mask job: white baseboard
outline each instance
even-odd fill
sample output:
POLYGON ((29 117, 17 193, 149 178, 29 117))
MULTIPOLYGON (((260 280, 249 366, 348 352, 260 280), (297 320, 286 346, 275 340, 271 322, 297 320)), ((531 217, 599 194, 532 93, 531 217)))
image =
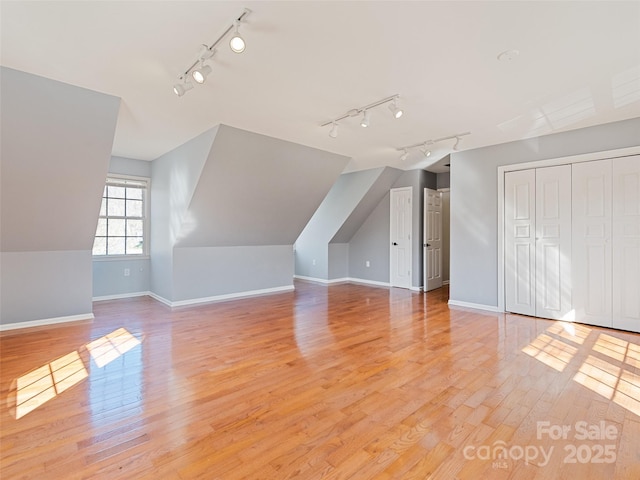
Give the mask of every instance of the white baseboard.
POLYGON ((454 306, 486 311, 497 313, 501 312, 500 311, 497 306, 493 306, 489 305, 466 302, 453 300, 449 300, 448 303, 449 306, 454 306))
POLYGON ((147 291, 139 292, 112 295, 93 297, 92 300, 94 302, 103 301, 137 297, 142 296, 150 296, 151 292, 147 291))
POLYGON ((337 283, 341 282, 342 283, 348 281, 346 278, 342 279, 338 279, 330 280, 313 277, 304 276, 298 275, 294 275, 294 278, 300 280, 314 283, 318 283, 326 285, 333 283, 337 283))
POLYGON ((332 279, 330 280, 313 277, 304 276, 298 275, 294 275, 294 278, 305 281, 327 285, 339 283, 353 283, 370 285, 375 286, 390 287, 390 284, 387 282, 382 282, 358 278, 350 277, 345 277, 337 279, 332 279))
POLYGON ((445 285, 449 285, 450 283, 450 281, 446 280, 448 281, 443 281, 443 286, 445 285))
POLYGON ((5 331, 17 329, 54 325, 65 323, 81 321, 93 321, 94 317, 93 313, 85 313, 87 314, 82 314, 44 319, 29 321, 5 324, 0 324, 0 331, 5 331))
POLYGON ((165 298, 150 291, 148 294, 150 297, 166 305, 167 306, 172 307, 173 305, 171 301, 165 298))
POLYGON ((149 296, 170 307, 177 307, 188 306, 206 303, 211 303, 237 299, 265 295, 292 291, 295 289, 293 285, 278 287, 257 290, 237 292, 228 294, 206 297, 177 301, 170 301, 152 292, 147 293, 149 296))
POLYGON ((384 287, 388 287, 392 286, 387 282, 384 282, 376 281, 365 279, 350 277, 348 279, 349 283, 350 282, 358 284, 364 284, 374 286, 384 287))

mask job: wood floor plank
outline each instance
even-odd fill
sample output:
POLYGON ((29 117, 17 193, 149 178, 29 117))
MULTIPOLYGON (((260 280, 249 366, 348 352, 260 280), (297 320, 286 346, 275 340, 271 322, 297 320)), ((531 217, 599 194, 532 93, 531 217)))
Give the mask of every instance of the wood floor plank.
POLYGON ((94 303, 94 321, 0 333, 0 448, 0 476, 5 479, 235 479, 491 479, 615 478, 640 479, 640 335, 590 326, 449 307, 447 287, 426 293, 351 284, 325 286, 297 281, 295 292, 174 309, 144 297, 94 303), (578 423, 616 428, 615 439, 576 439, 578 423), (525 462, 520 451, 554 447, 547 464, 525 462), (616 456, 613 463, 586 461, 603 444, 616 456), (542 421, 547 427, 568 428, 567 438, 553 438, 539 428, 542 421), (582 448, 580 463, 566 463, 568 444, 582 448))

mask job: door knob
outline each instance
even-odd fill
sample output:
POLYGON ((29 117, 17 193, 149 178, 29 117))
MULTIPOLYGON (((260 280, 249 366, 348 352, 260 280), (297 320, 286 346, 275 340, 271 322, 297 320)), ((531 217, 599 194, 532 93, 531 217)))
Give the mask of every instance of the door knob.
POLYGON ((395 242, 394 243, 393 241, 393 245, 396 246, 399 244, 395 242))
POLYGON ((428 243, 427 242, 426 246, 429 247, 432 245, 428 243))

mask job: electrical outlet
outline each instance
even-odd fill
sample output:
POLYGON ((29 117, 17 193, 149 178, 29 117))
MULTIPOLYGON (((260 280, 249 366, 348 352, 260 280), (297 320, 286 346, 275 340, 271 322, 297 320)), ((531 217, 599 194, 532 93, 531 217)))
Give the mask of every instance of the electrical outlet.
POLYGON ((365 265, 367 268, 370 267, 370 262, 368 259, 365 263, 365 265))
POLYGON ((130 270, 129 268, 125 268, 124 271, 124 275, 125 277, 130 276, 130 270))

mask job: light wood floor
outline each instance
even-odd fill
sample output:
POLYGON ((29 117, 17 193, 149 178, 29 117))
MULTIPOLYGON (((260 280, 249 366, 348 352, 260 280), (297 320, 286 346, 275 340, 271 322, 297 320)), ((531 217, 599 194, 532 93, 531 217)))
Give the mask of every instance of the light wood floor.
POLYGON ((9 332, 1 335, 1 479, 144 478, 297 479, 640 479, 640 335, 525 317, 448 308, 446 288, 428 294, 348 284, 328 287, 297 282, 295 292, 188 308, 170 309, 148 297, 95 303, 95 322, 9 332), (579 439, 584 421, 592 434, 605 433, 609 438, 579 439), (569 428, 566 439, 551 439, 547 432, 569 428), (490 454, 504 452, 505 458, 492 459, 490 454), (544 463, 541 447, 549 455, 544 463))

